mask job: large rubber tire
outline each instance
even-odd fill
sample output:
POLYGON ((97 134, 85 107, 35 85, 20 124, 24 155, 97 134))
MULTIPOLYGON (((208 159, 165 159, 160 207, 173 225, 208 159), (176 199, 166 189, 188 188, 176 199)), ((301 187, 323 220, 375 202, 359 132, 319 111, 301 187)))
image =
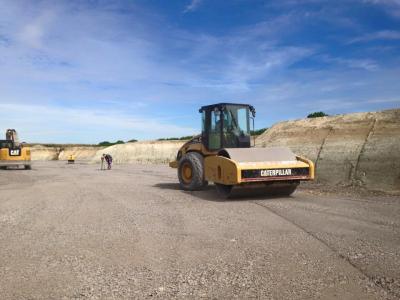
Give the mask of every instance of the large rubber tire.
POLYGON ((184 190, 191 191, 200 190, 205 187, 208 183, 204 178, 204 159, 202 155, 196 152, 189 152, 184 156, 180 159, 178 169, 178 176, 181 188, 184 190))
POLYGON ((31 170, 32 169, 31 165, 24 165, 24 169, 27 170, 31 170))

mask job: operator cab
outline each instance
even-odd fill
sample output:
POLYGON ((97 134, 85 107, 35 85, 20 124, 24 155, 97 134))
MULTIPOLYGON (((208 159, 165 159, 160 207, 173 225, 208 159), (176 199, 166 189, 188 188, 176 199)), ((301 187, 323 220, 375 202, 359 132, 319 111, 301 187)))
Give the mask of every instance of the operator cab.
POLYGON ((202 115, 202 142, 207 149, 212 151, 224 148, 251 148, 250 118, 251 119, 255 117, 255 110, 253 106, 245 104, 221 103, 202 107, 201 107, 199 111, 202 115))
POLYGON ((20 151, 21 147, 19 142, 17 133, 15 129, 7 129, 6 134, 6 140, 0 140, 0 148, 7 148, 13 150, 18 150, 19 148, 18 154, 20 151))
POLYGON ((13 141, 9 140, 0 140, 0 149, 5 148, 13 148, 14 146, 13 141))

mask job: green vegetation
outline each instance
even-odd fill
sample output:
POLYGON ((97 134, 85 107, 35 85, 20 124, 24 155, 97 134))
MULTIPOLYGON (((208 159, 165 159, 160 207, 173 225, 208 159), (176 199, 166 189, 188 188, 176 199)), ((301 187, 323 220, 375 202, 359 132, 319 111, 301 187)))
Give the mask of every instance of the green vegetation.
POLYGON ((98 146, 108 147, 111 146, 121 144, 137 142, 139 140, 134 139, 132 139, 130 140, 126 142, 125 142, 121 140, 119 140, 115 142, 104 141, 99 143, 98 146))
POLYGON ((265 132, 268 128, 263 128, 256 130, 252 130, 251 133, 252 136, 256 136, 260 135, 265 132))
POLYGON ((166 138, 162 138, 156 140, 158 141, 165 141, 180 140, 189 140, 193 138, 193 136, 185 136, 181 137, 177 138, 179 137, 166 138))
MULTIPOLYGON (((53 148, 57 148, 76 147, 107 147, 118 144, 125 144, 125 142, 121 140, 119 140, 115 142, 104 141, 97 144, 60 144, 40 143, 25 143, 26 146, 31 146, 29 147, 37 146, 41 146, 53 148)), ((132 139, 127 142, 131 143, 136 142, 138 141, 136 139, 132 139)))
POLYGON ((99 143, 98 146, 103 146, 107 147, 112 146, 118 144, 125 144, 125 142, 121 140, 119 140, 115 142, 104 141, 99 143))
POLYGON ((42 146, 52 148, 57 148, 74 147, 97 147, 100 145, 94 144, 60 144, 42 143, 25 143, 25 145, 31 147, 38 146, 42 146))
POLYGON ((315 118, 329 116, 329 115, 321 111, 319 112, 314 112, 308 115, 307 118, 315 118))
MULTIPOLYGON (((156 140, 158 141, 175 141, 179 140, 180 141, 189 140, 193 138, 195 136, 185 136, 181 137, 177 137, 165 138, 160 138, 156 140)), ((252 136, 256 136, 260 135, 265 132, 268 128, 260 128, 262 129, 253 130, 252 129, 251 134, 252 136)))

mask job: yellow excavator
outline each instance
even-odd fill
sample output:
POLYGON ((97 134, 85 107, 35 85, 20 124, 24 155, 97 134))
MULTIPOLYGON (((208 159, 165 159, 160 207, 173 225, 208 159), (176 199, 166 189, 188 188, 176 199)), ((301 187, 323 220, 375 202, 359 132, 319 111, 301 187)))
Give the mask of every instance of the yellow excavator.
POLYGON ((312 161, 294 154, 290 149, 282 147, 260 148, 252 147, 250 124, 254 126, 255 110, 253 106, 246 104, 220 103, 201 107, 199 111, 202 115, 202 134, 193 138, 182 146, 178 152, 176 159, 168 164, 173 168, 177 168, 180 185, 183 190, 191 191, 203 189, 210 182, 214 183, 219 194, 225 198, 231 198, 239 196, 268 195, 274 195, 289 196, 294 192, 301 181, 314 179, 314 165, 312 161))
POLYGON ((22 166, 26 169, 31 169, 31 152, 29 147, 19 142, 17 133, 15 129, 7 129, 6 134, 6 140, 0 140, 0 168, 6 168, 13 166, 18 166, 16 167, 22 166))

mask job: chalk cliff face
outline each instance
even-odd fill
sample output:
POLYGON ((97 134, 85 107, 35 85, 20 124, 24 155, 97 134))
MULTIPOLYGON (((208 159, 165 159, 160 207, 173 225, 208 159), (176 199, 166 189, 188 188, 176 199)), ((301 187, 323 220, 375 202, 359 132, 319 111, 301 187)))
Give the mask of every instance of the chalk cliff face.
POLYGON ((96 163, 100 161, 100 158, 103 153, 107 153, 112 155, 115 163, 167 163, 175 158, 179 148, 183 145, 184 141, 143 141, 145 142, 140 142, 121 144, 108 147, 80 146, 50 146, 36 145, 31 147, 32 155, 32 160, 67 160, 70 154, 75 156, 76 160, 84 160, 96 163))
POLYGON ((32 160, 67 160, 69 155, 74 155, 77 160, 88 160, 94 157, 97 151, 104 148, 100 147, 88 146, 51 146, 35 145, 31 147, 32 160))
POLYGON ((329 117, 282 122, 275 125, 257 139, 255 144, 259 147, 286 146, 290 148, 296 153, 312 160, 316 163, 317 171, 317 180, 324 183, 333 184, 355 184, 364 186, 372 190, 380 190, 396 192, 400 192, 400 109, 394 109, 380 112, 366 113, 359 113, 329 117))
POLYGON ((61 148, 59 147, 51 147, 40 145, 33 145, 35 146, 31 146, 31 157, 33 161, 48 160, 58 160, 59 152, 60 154, 61 148))
MULTIPOLYGON (((311 119, 282 122, 275 125, 256 139, 256 147, 286 146, 292 149, 296 154, 304 156, 312 160, 316 163, 318 182, 334 185, 339 184, 353 184, 363 186, 372 190, 379 190, 400 193, 400 109, 379 112, 359 113, 311 119)), ((31 147, 33 160, 66 160, 70 154, 74 154, 77 160, 87 160, 93 163, 99 163, 102 153, 108 153, 112 155, 115 163, 166 163, 175 159, 178 149, 183 145, 184 141, 145 141, 116 145, 105 148, 89 146, 71 146, 49 147, 39 145, 31 147)))
POLYGON ((92 159, 99 150, 104 149, 104 147, 84 146, 78 146, 74 147, 66 147, 60 151, 58 160, 67 160, 70 155, 74 155, 77 160, 88 160, 92 159))
POLYGON ((103 153, 107 153, 113 156, 113 161, 117 163, 167 163, 170 161, 174 160, 180 147, 183 145, 184 141, 146 141, 142 142, 138 142, 116 145, 97 151, 96 155, 93 157, 92 162, 100 162, 100 158, 103 153))

